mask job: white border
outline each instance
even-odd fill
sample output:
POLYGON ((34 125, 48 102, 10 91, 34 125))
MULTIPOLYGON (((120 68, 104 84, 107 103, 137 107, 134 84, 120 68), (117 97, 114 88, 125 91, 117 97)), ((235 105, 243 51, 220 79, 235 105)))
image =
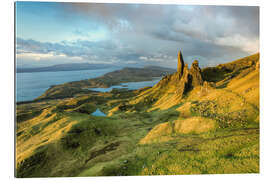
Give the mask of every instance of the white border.
MULTIPOLYGON (((39 2, 77 2, 75 3, 83 2, 87 2, 106 3, 127 3, 146 4, 171 4, 190 5, 223 5, 234 6, 238 5, 251 6, 257 6, 263 3, 262 0, 216 0, 217 1, 209 0, 165 0, 167 1, 161 0, 76 0, 39 0, 39 2)), ((19 0, 22 1, 30 1, 28 0, 19 0)), ((38 1, 36 0, 29 0, 32 1, 38 1)))

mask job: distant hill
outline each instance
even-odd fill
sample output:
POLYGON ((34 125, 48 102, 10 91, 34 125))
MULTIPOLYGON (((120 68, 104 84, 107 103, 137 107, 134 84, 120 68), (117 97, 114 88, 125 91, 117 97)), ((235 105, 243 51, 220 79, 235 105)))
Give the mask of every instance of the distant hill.
POLYGON ((167 67, 153 66, 150 65, 148 66, 143 67, 146 69, 159 70, 165 71, 176 72, 176 69, 168 68, 167 67))
POLYGON ((133 81, 133 80, 129 78, 135 77, 139 77, 145 79, 146 77, 148 81, 149 77, 151 81, 152 77, 159 77, 176 72, 176 70, 168 68, 165 68, 157 66, 147 66, 149 67, 140 68, 128 67, 105 74, 103 77, 113 77, 117 79, 128 79, 127 82, 129 82, 133 81))
POLYGON ((147 66, 149 67, 139 68, 127 67, 122 69, 107 73, 104 75, 96 78, 83 80, 79 81, 70 82, 63 84, 57 85, 50 88, 42 95, 35 100, 56 99, 61 98, 72 97, 76 94, 81 93, 85 93, 87 90, 87 88, 107 88, 111 86, 118 85, 122 83, 132 82, 149 81, 156 77, 162 77, 173 73, 177 71, 169 68, 164 68, 156 66, 147 66))
POLYGON ((61 64, 50 66, 45 67, 29 68, 17 68, 16 71, 17 73, 32 72, 51 72, 64 71, 68 71, 85 70, 102 69, 113 67, 115 67, 115 65, 107 64, 99 64, 81 63, 72 63, 68 64, 61 64))

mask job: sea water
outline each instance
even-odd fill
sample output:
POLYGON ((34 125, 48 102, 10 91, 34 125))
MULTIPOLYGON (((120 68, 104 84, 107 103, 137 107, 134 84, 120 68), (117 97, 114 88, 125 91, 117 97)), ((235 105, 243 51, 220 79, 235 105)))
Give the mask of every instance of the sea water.
POLYGON ((76 81, 98 77, 110 72, 121 69, 122 68, 108 68, 104 69, 90 70, 68 71, 46 72, 34 72, 20 73, 16 73, 16 100, 17 102, 24 101, 29 101, 33 100, 41 95, 51 86, 73 81, 76 81))
MULTIPOLYGON (((107 69, 89 70, 69 71, 47 72, 34 72, 20 73, 16 73, 16 102, 26 101, 30 101, 42 95, 50 86, 55 85, 62 84, 68 82, 94 78, 98 77, 110 72, 121 69, 122 68, 105 68, 107 69)), ((130 90, 133 90, 149 86, 155 85, 162 78, 155 78, 151 81, 131 82, 127 83, 123 83, 116 86, 112 86, 108 88, 89 88, 92 90, 103 92, 108 92, 115 88, 126 88, 130 90)))

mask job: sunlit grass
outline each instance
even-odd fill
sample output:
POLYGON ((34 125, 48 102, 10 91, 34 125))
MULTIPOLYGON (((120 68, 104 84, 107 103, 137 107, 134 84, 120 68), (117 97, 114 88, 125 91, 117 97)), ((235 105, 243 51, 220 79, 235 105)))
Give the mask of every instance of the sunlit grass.
MULTIPOLYGON (((231 63, 204 70, 203 75, 216 83, 216 87, 199 86, 186 94, 184 98, 177 100, 176 89, 172 80, 167 87, 160 89, 156 86, 142 90, 131 91, 100 93, 78 95, 77 97, 18 105, 17 110, 16 145, 16 159, 17 177, 100 176, 141 175, 209 174, 240 173, 259 173, 259 70, 254 68, 253 65, 259 55, 253 55, 245 60, 241 59, 231 63), (98 117, 90 115, 98 108, 110 116, 98 117), (210 76, 220 73, 212 80, 210 76)), ((50 92, 54 95, 61 95, 60 90, 70 94, 66 89, 59 88, 59 92, 50 92)))

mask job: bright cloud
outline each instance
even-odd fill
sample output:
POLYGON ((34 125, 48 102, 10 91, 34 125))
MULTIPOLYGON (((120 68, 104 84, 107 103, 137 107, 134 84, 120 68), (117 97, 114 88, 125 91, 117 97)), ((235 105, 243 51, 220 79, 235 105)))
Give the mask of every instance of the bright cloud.
POLYGON ((259 51, 259 39, 257 39, 246 37, 236 34, 236 35, 224 37, 217 38, 215 41, 216 44, 225 46, 229 46, 239 48, 246 52, 250 53, 251 54, 255 53, 259 51))

